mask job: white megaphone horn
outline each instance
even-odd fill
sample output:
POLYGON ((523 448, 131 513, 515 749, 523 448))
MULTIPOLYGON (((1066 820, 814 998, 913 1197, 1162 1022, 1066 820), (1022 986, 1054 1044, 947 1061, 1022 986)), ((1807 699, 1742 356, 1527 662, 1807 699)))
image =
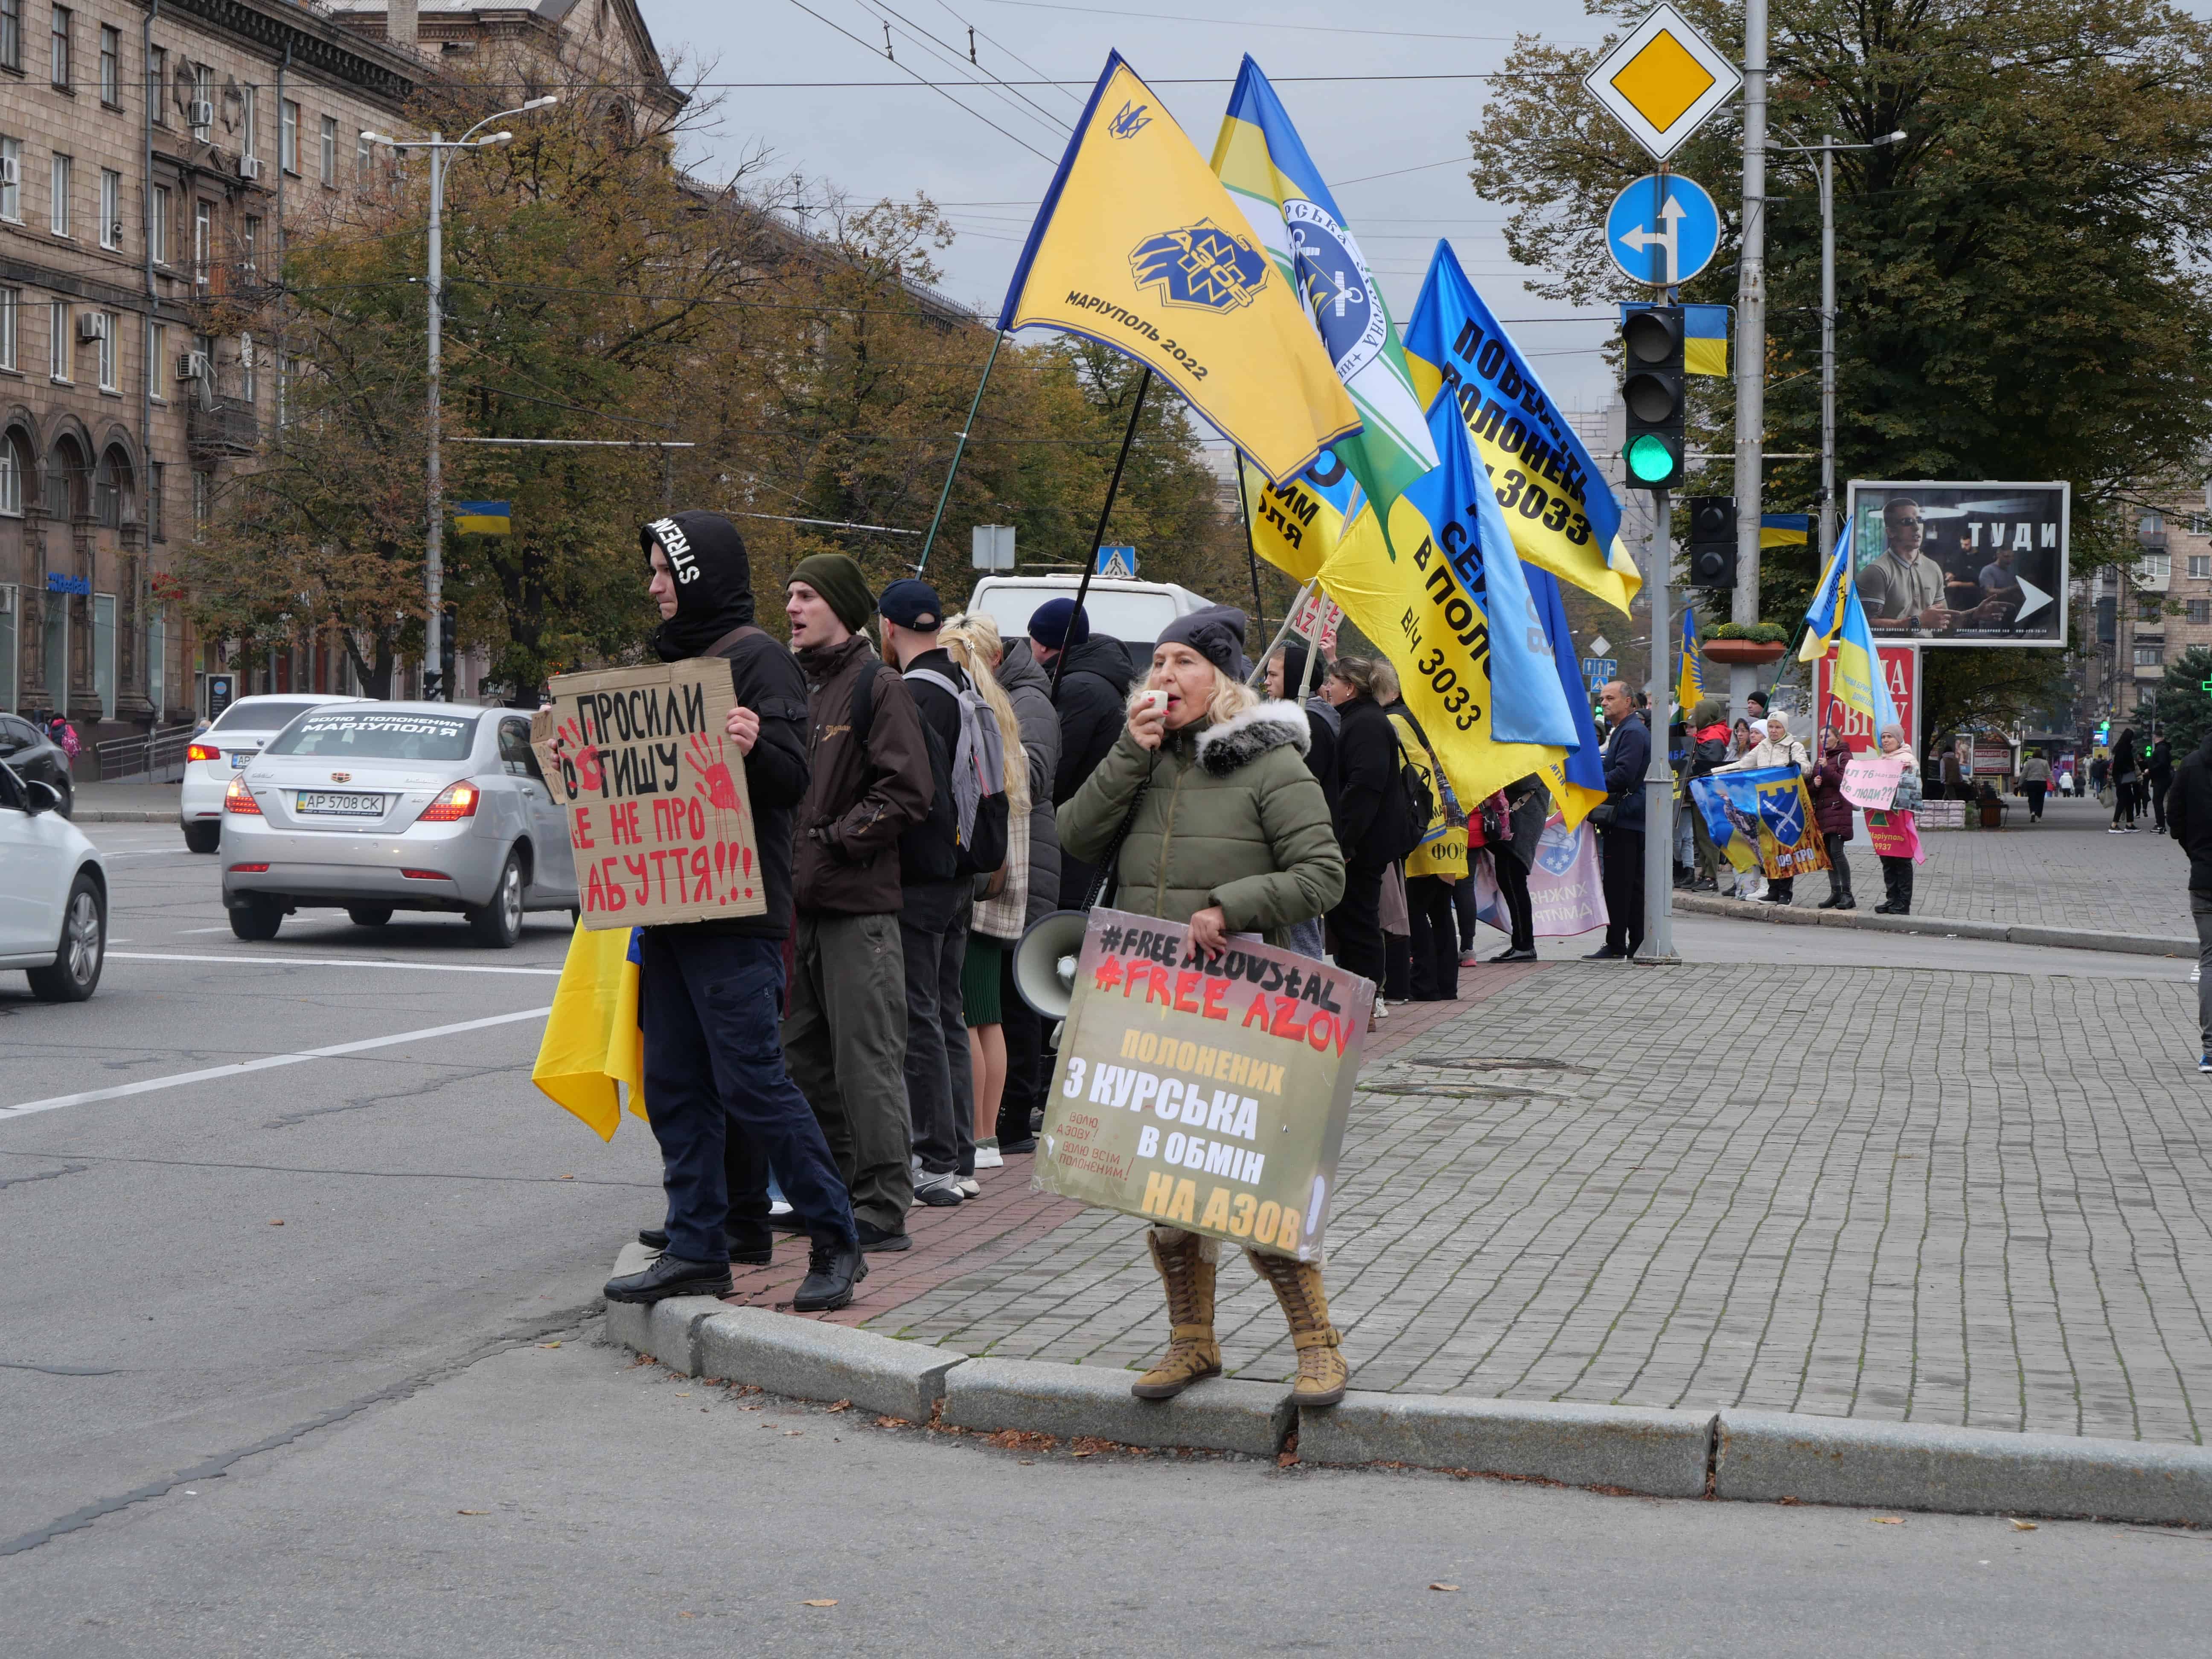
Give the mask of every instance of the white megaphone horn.
POLYGON ((1078 964, 1088 918, 1085 911, 1063 909, 1048 913, 1027 930, 1013 953, 1012 975, 1016 990, 1037 1014, 1050 1021, 1066 1018, 1071 1006, 1078 964))

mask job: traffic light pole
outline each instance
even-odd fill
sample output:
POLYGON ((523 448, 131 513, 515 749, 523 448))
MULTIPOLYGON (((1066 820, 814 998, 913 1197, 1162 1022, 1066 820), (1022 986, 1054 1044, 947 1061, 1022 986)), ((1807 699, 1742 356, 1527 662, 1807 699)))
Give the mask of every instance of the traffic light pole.
POLYGON ((1657 962, 1677 962, 1671 939, 1671 896, 1673 884, 1673 796, 1674 780, 1668 753, 1667 716, 1674 689, 1670 676, 1674 643, 1670 607, 1669 492, 1662 488, 1650 492, 1652 526, 1645 568, 1644 592, 1650 595, 1649 747, 1644 806, 1644 921, 1642 959, 1657 962))
MULTIPOLYGON (((1731 605, 1731 621, 1748 624, 1759 622, 1765 340, 1764 260, 1769 0, 1746 0, 1744 17, 1742 210, 1739 273, 1735 485, 1738 514, 1737 580, 1731 605)), ((1729 702, 1732 712, 1741 713, 1756 684, 1756 669, 1737 665, 1730 669, 1729 702)))

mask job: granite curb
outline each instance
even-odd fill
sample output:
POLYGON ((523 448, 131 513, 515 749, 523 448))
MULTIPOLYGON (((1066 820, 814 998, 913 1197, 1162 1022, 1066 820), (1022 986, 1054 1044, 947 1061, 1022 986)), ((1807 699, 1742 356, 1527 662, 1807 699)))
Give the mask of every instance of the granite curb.
MULTIPOLYGON (((1127 1391, 1132 1373, 1120 1367, 973 1357, 866 1330, 707 1297, 675 1297, 650 1306, 607 1304, 605 1337, 687 1376, 709 1376, 800 1399, 842 1401, 904 1421, 980 1432, 1018 1431, 1136 1446, 1234 1452, 1327 1466, 1404 1468, 1523 1480, 1639 1495, 2212 1526, 2212 1449, 1736 1410, 1692 1411, 1352 1390, 1336 1408, 1298 1413, 1285 1384, 1224 1379, 1200 1383, 1170 1402, 1137 1401, 1127 1391)), ((653 1253, 633 1243, 617 1258, 617 1273, 641 1270, 653 1253)))
POLYGON ((1841 912, 1767 904, 1711 895, 1675 891, 1671 903, 1676 912, 1790 926, 1837 927, 1920 936, 1961 938, 1990 942, 2160 957, 2195 958, 2198 946, 2196 939, 1959 920, 1936 915, 1887 916, 1859 910, 1841 912))
POLYGON ((179 816, 173 810, 167 812, 80 808, 71 812, 70 821, 76 823, 176 823, 179 816))

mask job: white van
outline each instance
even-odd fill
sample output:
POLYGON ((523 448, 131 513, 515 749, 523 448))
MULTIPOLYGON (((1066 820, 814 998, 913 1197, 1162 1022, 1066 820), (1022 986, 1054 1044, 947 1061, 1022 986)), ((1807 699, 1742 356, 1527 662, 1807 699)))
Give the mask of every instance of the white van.
MULTIPOLYGON (((1179 585, 1094 577, 1083 601, 1092 635, 1105 635, 1122 642, 1129 650, 1133 664, 1141 671, 1150 665, 1153 644, 1163 629, 1177 617, 1202 610, 1213 602, 1179 585)), ((1076 596, 1080 579, 1074 574, 987 576, 976 580, 968 607, 991 615, 1006 640, 1027 637, 1029 619, 1036 609, 1052 599, 1076 596)))

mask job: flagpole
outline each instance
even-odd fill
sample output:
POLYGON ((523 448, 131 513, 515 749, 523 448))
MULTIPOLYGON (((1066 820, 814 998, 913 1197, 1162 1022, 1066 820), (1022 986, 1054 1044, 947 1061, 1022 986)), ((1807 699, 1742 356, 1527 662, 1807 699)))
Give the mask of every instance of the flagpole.
MULTIPOLYGON (((1285 617, 1267 648, 1255 662, 1250 684, 1257 685, 1263 681, 1265 665, 1292 630, 1293 625, 1317 581, 1317 576, 1302 586, 1285 617)), ((1311 657, 1309 653, 1309 672, 1311 667, 1311 657)))
POLYGON ((1254 618, 1261 632, 1265 633, 1264 608, 1256 551, 1250 527, 1249 506, 1243 469, 1243 462, 1242 453, 1231 448, 1237 479, 1239 516, 1247 544, 1248 558, 1255 605, 1254 618))
MULTIPOLYGON (((1083 606, 1097 563, 1098 556, 1153 372, 1150 364, 1146 365, 1138 385, 1131 413, 1096 529, 1091 555, 1082 572, 1075 602, 1079 610, 1083 606)), ((1055 702, 1061 678, 1065 672, 1068 653, 1064 648, 1056 659, 1049 695, 1055 702)))
POLYGON ((945 514, 952 484, 964 452, 964 447, 975 423, 981 400, 1005 336, 994 328, 993 343, 962 429, 957 434, 956 446, 927 538, 914 572, 918 576, 922 573, 945 514))

